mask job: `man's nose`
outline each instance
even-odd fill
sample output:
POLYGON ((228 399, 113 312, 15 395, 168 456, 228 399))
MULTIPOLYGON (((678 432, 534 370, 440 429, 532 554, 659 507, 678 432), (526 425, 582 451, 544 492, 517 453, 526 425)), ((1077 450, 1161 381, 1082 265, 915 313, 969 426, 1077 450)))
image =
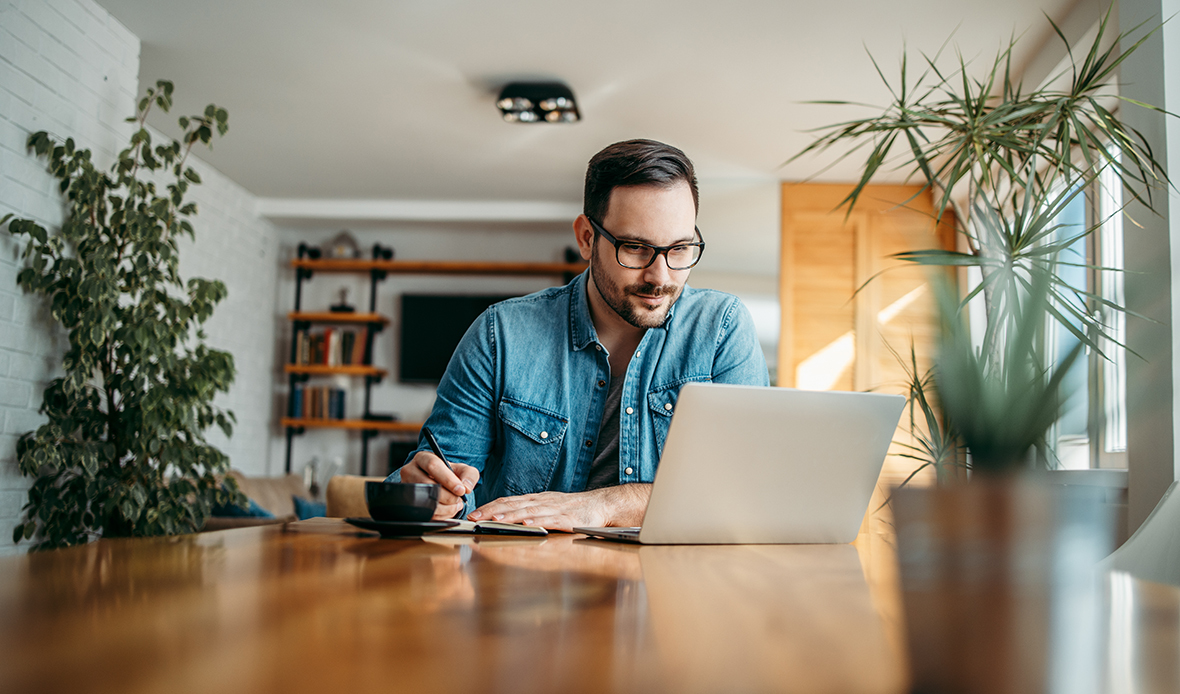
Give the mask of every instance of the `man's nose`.
POLYGON ((661 253, 656 256, 651 264, 644 270, 643 277, 645 282, 659 286, 669 283, 671 278, 671 271, 667 264, 666 254, 661 253))

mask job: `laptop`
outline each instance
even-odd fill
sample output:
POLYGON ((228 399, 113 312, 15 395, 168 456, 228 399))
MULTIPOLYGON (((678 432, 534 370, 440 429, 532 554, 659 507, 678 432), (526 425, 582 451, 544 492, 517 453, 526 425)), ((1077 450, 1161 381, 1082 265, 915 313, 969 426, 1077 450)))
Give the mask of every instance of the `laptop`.
POLYGON ((685 385, 680 392, 641 528, 575 528, 576 532, 599 538, 644 544, 743 544, 848 543, 855 540, 906 401, 899 395, 695 383, 685 385))

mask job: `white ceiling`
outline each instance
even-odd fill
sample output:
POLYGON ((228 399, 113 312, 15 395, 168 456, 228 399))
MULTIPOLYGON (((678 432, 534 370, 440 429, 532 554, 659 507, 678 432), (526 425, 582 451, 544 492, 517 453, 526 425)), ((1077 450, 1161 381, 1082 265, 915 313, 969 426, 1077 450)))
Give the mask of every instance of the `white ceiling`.
MULTIPOLYGON (((1021 65, 1050 35, 1042 12, 1060 21, 1075 0, 837 0, 833 2, 649 0, 558 2, 551 0, 97 0, 142 40, 141 86, 163 77, 176 82, 176 109, 153 125, 175 133, 175 115, 198 112, 210 100, 230 111, 230 132, 204 159, 258 196, 269 198, 579 202, 586 160, 609 142, 636 137, 651 137, 682 147, 696 163, 701 181, 796 180, 816 174, 817 161, 780 165, 809 141, 806 129, 852 117, 856 110, 800 103, 807 100, 842 99, 883 104, 889 98, 865 50, 872 53, 892 78, 903 50, 936 52, 950 35, 963 54, 985 66, 1013 33, 1024 33, 1016 63, 1021 65), (571 125, 513 125, 499 120, 494 93, 504 82, 525 78, 563 79, 577 94, 584 121, 571 125)), ((848 162, 825 175, 824 180, 854 179, 856 162, 848 162)))

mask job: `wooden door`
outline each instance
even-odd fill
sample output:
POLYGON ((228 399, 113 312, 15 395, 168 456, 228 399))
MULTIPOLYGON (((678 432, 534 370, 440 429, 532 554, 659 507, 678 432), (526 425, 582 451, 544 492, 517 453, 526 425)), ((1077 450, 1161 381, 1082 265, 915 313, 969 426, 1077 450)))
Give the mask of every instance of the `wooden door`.
MULTIPOLYGON (((782 220, 780 294, 782 316, 778 365, 778 385, 816 390, 850 390, 906 394, 906 368, 912 348, 923 373, 930 367, 936 344, 935 302, 930 287, 931 270, 890 258, 901 251, 954 247, 955 237, 950 213, 936 225, 932 197, 917 186, 867 186, 851 215, 835 208, 854 186, 842 184, 785 183, 782 187, 782 220)), ((892 454, 887 458, 872 509, 877 507, 886 492, 907 477, 920 464, 892 454)), ((909 419, 905 416, 894 441, 909 440, 909 419)), ((919 473, 918 483, 932 481, 933 471, 919 473)))

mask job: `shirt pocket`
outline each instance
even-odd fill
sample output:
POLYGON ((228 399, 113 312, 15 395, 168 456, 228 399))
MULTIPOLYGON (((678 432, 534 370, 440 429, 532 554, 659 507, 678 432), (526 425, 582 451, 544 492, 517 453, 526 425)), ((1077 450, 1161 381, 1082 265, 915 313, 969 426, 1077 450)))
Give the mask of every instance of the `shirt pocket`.
POLYGON ((688 382, 712 382, 708 375, 693 378, 689 378, 651 390, 648 394, 648 407, 651 418, 654 438, 657 449, 657 457, 662 455, 671 421, 674 414, 680 390, 688 382))
POLYGON ((648 394, 648 406, 653 429, 654 438, 657 450, 657 461, 662 454, 672 417, 674 413, 676 400, 679 392, 679 387, 656 390, 648 394))
POLYGON ((542 408, 505 397, 498 406, 498 415, 504 426, 504 450, 502 460, 502 475, 504 491, 508 496, 541 492, 548 488, 559 459, 568 424, 568 418, 542 408))

